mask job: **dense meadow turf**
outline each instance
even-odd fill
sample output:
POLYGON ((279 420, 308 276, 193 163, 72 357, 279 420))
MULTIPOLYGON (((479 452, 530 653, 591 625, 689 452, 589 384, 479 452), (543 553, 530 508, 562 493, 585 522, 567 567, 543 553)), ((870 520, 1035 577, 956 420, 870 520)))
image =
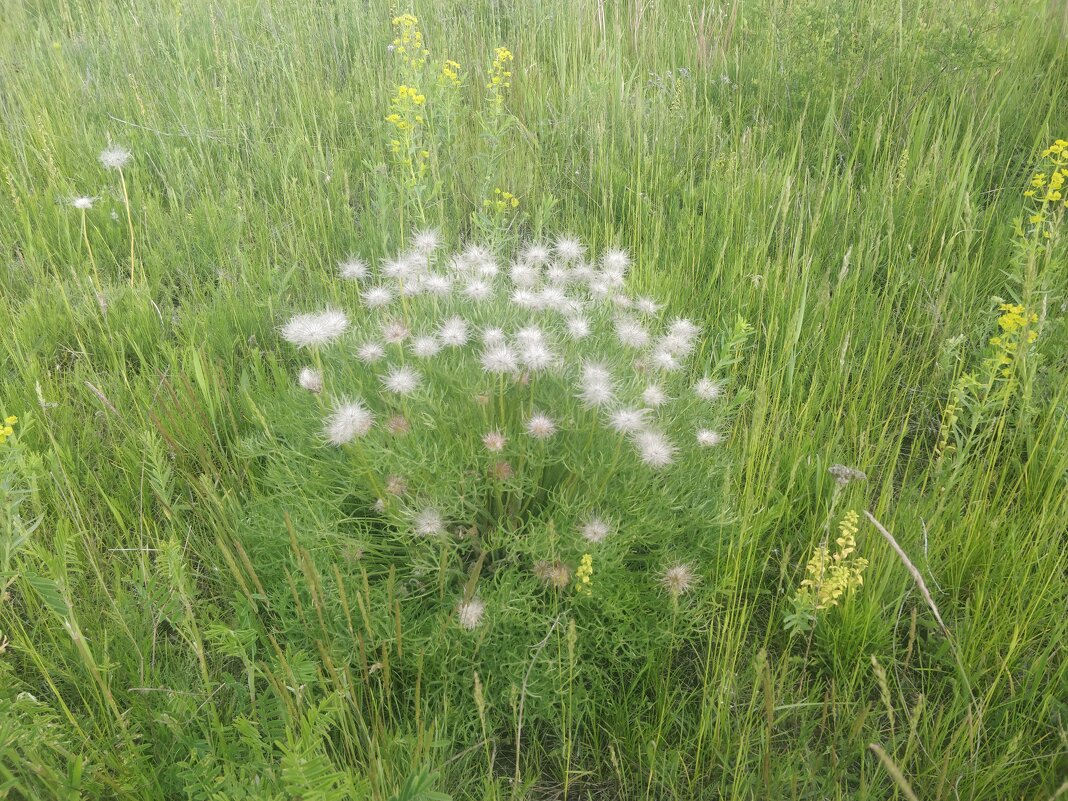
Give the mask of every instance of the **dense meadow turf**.
MULTIPOLYGON (((1061 2, 759 0, 708 5, 636 0, 445 0, 404 5, 349 0, 5 0, 0 6, 0 615, 0 796, 16 799, 1051 799, 1068 794, 1068 230, 1061 190, 1068 134, 1068 7, 1061 2), (401 289, 433 244, 412 236, 436 228, 435 270, 473 244, 449 269, 466 281, 496 258, 502 287, 529 269, 570 280, 603 350, 568 335, 576 310, 535 312, 502 295, 430 344, 391 345, 391 359, 437 358, 438 367, 378 380, 352 338, 318 346, 338 320, 289 320, 301 312, 344 311, 351 337, 378 330, 370 283, 401 289), (608 362, 622 398, 672 346, 686 358, 644 405, 599 423, 609 379, 568 373, 593 354, 608 362), (544 318, 552 359, 528 330, 515 369, 480 339, 493 323, 512 331, 544 318), (573 235, 548 255, 523 248, 573 235)), ((393 300, 398 318, 414 327, 461 303, 459 282, 445 301, 425 293, 393 300)))

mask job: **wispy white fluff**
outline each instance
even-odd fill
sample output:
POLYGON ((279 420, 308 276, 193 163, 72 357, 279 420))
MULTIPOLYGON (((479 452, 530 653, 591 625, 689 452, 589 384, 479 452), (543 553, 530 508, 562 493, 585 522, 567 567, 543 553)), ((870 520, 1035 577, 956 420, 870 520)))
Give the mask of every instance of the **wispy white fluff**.
POLYGON ((422 288, 427 294, 439 297, 447 296, 451 292, 452 286, 452 281, 448 276, 436 273, 432 273, 424 277, 422 281, 422 288))
POLYGON ((358 258, 352 257, 342 261, 339 265, 339 273, 342 278, 347 280, 360 281, 364 280, 369 277, 369 269, 366 263, 358 258))
POLYGON ((489 297, 493 291, 489 283, 483 280, 476 279, 471 281, 466 284, 462 291, 463 295, 468 298, 475 301, 482 301, 489 297))
POLYGON ((420 336, 413 339, 411 346, 411 351, 413 355, 419 358, 429 358, 434 356, 440 352, 442 346, 435 337, 429 336, 420 336))
POLYGON ((368 342, 361 345, 356 352, 358 359, 365 364, 371 365, 385 357, 385 350, 383 346, 376 342, 368 342))
POLYGON ((604 270, 623 275, 631 264, 631 258, 626 251, 618 248, 610 248, 604 252, 602 259, 602 263, 604 270))
POLYGON ((646 296, 641 296, 636 299, 634 305, 637 310, 644 315, 654 317, 661 311, 662 305, 651 298, 646 296))
POLYGON ((669 399, 664 389, 659 385, 654 384, 647 387, 643 392, 642 398, 644 403, 653 408, 657 407, 666 403, 669 399))
POLYGON ((488 258, 482 260, 476 264, 476 271, 483 279, 491 280, 497 276, 499 272, 499 268, 495 261, 488 258))
POLYGON ((501 328, 495 327, 486 327, 482 333, 482 338, 483 344, 489 347, 500 345, 505 343, 505 333, 501 328))
POLYGON ((297 315, 290 319, 282 328, 281 333, 285 339, 298 347, 309 347, 327 344, 344 334, 348 327, 348 321, 345 315, 339 311, 329 309, 319 313, 297 315))
POLYGON ((392 301, 394 296, 392 290, 387 287, 382 286, 367 288, 362 295, 364 303, 367 307, 372 309, 384 307, 392 301))
POLYGON ((481 600, 476 597, 468 601, 464 601, 459 604, 457 608, 458 621, 461 627, 467 630, 475 630, 481 623, 485 613, 485 605, 481 600))
POLYGON ((93 204, 97 198, 86 196, 74 197, 70 202, 75 209, 83 210, 87 210, 91 209, 93 204))
POLYGON ((623 408, 611 412, 608 417, 609 424, 615 431, 626 434, 643 431, 648 425, 649 410, 642 408, 623 408))
POLYGON ((412 246, 415 250, 421 253, 428 254, 434 251, 439 245, 440 239, 438 231, 432 228, 428 228, 417 232, 413 235, 412 246))
POLYGON ((541 371, 553 367, 556 363, 556 358, 553 353, 543 341, 533 341, 522 345, 519 351, 519 357, 523 366, 532 371, 541 371))
POLYGON ((653 431, 642 431, 635 436, 635 441, 641 460, 651 468, 660 469, 673 463, 677 449, 663 434, 653 431))
POLYGON ((521 263, 515 263, 510 270, 510 277, 512 281, 517 287, 528 288, 533 287, 538 281, 540 276, 537 270, 527 264, 521 263))
POLYGON ((558 257, 565 261, 573 261, 581 258, 585 250, 584 246, 575 238, 567 236, 562 236, 555 241, 554 248, 558 257))
POLYGON ((602 517, 595 516, 588 519, 580 526, 579 530, 582 536, 588 541, 594 543, 600 543, 611 534, 613 527, 611 523, 602 517))
POLYGON ((487 450, 494 452, 502 452, 507 441, 504 435, 497 431, 492 431, 485 434, 482 438, 483 443, 487 450))
POLYGON ((700 398, 707 401, 711 401, 720 397, 722 393, 722 389, 719 383, 706 376, 695 382, 693 389, 694 393, 700 398))
POLYGON ((108 169, 118 170, 123 168, 129 161, 132 157, 132 153, 126 148, 119 145, 111 145, 100 153, 99 158, 101 164, 108 169))
POLYGON ((481 359, 482 366, 485 371, 492 374, 502 374, 515 372, 518 368, 518 361, 515 352, 506 345, 496 345, 487 348, 482 354, 481 359))
POLYGON ((573 339, 580 340, 584 338, 590 334, 590 326, 587 320, 581 317, 573 317, 568 319, 567 326, 569 334, 573 339))
POLYGON ((633 348, 641 348, 648 344, 650 338, 649 334, 641 324, 634 319, 626 318, 618 318, 615 323, 615 330, 617 338, 622 346, 633 348))
POLYGON ((527 432, 533 437, 537 439, 549 439, 556 431, 556 424, 548 415, 541 413, 534 413, 528 420, 526 426, 527 432))
POLYGON ((321 372, 311 367, 305 367, 300 371, 298 381, 300 386, 304 389, 313 393, 318 393, 322 391, 323 387, 323 378, 321 372))
POLYGON ((673 372, 681 369, 682 363, 669 351, 658 349, 651 354, 650 359, 653 366, 662 371, 669 372, 673 372))
POLYGON ((696 440, 699 446, 704 447, 714 447, 722 442, 722 435, 715 431, 702 428, 697 430, 696 435, 696 440))
POLYGON ((453 347, 458 347, 463 345, 467 342, 469 335, 468 323, 462 318, 458 316, 453 316, 444 322, 439 330, 438 337, 443 345, 453 347))
POLYGON ((530 244, 524 251, 522 255, 523 260, 531 265, 540 265, 549 260, 549 250, 541 244, 530 244))
POLYGON ((423 536, 431 536, 444 533, 445 529, 445 523, 439 511, 432 507, 426 507, 416 513, 413 518, 413 528, 416 534, 423 536))
POLYGON ((324 433, 328 442, 333 445, 340 446, 357 438, 365 436, 370 431, 373 424, 373 414, 359 401, 351 401, 339 404, 327 419, 325 424, 324 433))
POLYGON ((402 321, 396 320, 392 320, 385 322, 382 326, 382 336, 386 343, 391 344, 399 344, 404 342, 408 337, 410 332, 408 328, 402 321))
POLYGON ((404 366, 396 366, 391 368, 388 374, 381 379, 386 390, 392 393, 400 395, 409 395, 413 393, 420 387, 422 379, 421 374, 411 368, 404 366))

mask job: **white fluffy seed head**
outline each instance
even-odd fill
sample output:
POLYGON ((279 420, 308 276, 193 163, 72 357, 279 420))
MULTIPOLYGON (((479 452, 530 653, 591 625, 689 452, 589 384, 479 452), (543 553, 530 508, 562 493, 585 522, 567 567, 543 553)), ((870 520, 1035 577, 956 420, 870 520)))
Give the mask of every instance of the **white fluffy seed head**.
POLYGON ((411 351, 413 355, 419 358, 429 358, 434 356, 440 352, 442 346, 433 336, 420 336, 413 339, 411 346, 411 351))
POLYGON ((425 507, 416 513, 413 518, 413 528, 416 534, 423 536, 430 536, 442 534, 445 530, 445 523, 439 511, 432 507, 425 507))
POLYGON ((581 317, 572 317, 567 320, 567 326, 569 334, 574 340, 581 340, 590 334, 590 326, 587 320, 581 317))
POLYGON ((418 252, 425 254, 431 253, 439 246, 440 238, 437 229, 429 228, 414 233, 412 239, 412 247, 418 252))
POLYGON ((476 629, 482 622, 485 612, 485 605, 479 598, 475 597, 467 601, 463 601, 458 605, 457 610, 458 620, 461 627, 469 631, 476 629))
POLYGON ((711 401, 720 397, 722 393, 721 387, 718 383, 706 376, 694 383, 693 391, 701 400, 711 401))
POLYGON ((86 196, 74 197, 70 202, 75 209, 83 210, 87 210, 91 209, 93 204, 97 198, 86 196))
POLYGON ((623 408, 612 412, 608 417, 610 427, 620 433, 627 434, 640 432, 646 429, 649 423, 648 418, 649 410, 642 408, 623 408))
POLYGON ((554 248, 558 257, 564 261, 574 261, 581 258, 585 250, 582 244, 575 238, 568 236, 562 236, 555 241, 554 248))
POLYGON ((410 332, 406 325, 402 321, 396 320, 392 320, 385 322, 382 326, 382 335, 384 340, 389 344, 399 344, 404 342, 408 337, 410 332))
POLYGON ((369 277, 369 269, 366 263, 358 258, 352 257, 342 261, 339 265, 339 274, 344 280, 362 281, 369 277))
POLYGON ((700 327, 688 319, 678 318, 669 325, 668 331, 671 336, 687 339, 694 339, 700 332, 700 327))
POLYGON ((605 251, 602 257, 602 264, 605 270, 607 270, 622 274, 627 270, 631 263, 631 259, 625 250, 614 248, 610 248, 605 251))
POLYGON ((123 168, 132 157, 132 153, 127 149, 119 145, 111 145, 100 153, 99 159, 103 167, 107 169, 119 170, 123 168))
POLYGON ((550 349, 543 342, 535 341, 523 345, 519 351, 520 363, 530 371, 540 371, 552 368, 556 363, 556 358, 550 349))
POLYGON ((651 317, 655 317, 663 307, 653 299, 643 295, 635 300, 634 306, 641 314, 651 317))
POLYGON ((488 347, 491 347, 504 344, 506 340, 504 332, 501 328, 495 327, 488 327, 483 330, 482 337, 483 344, 488 347))
POLYGON ((699 446, 704 447, 713 447, 722 443, 722 435, 715 431, 702 428, 697 430, 696 435, 696 440, 699 446))
POLYGON ((365 290, 362 295, 364 304, 369 308, 374 309, 383 307, 392 302, 394 296, 392 290, 387 287, 381 286, 377 286, 365 290))
POLYGON ((451 347, 458 347, 463 345, 467 342, 469 335, 468 323, 462 318, 458 316, 453 316, 444 322, 439 330, 438 337, 442 344, 451 347))
POLYGON ((654 469, 661 469, 673 463, 676 449, 663 434, 653 431, 642 431, 635 436, 635 442, 641 459, 645 464, 654 469))
POLYGON ((524 251, 521 258, 527 263, 534 266, 541 265, 548 261, 549 257, 549 250, 541 244, 530 244, 524 251))
POLYGON ((674 600, 693 589, 697 582, 697 576, 689 565, 680 563, 673 566, 664 571, 660 578, 661 584, 674 600))
POLYGON ((374 342, 368 342, 363 344, 358 348, 356 353, 359 360, 365 364, 371 365, 385 357, 385 349, 380 343, 374 342))
POLYGON ((651 354, 650 361, 655 368, 665 372, 673 372, 682 369, 682 362, 674 356, 670 351, 658 349, 651 354))
POLYGON ((299 384, 303 389, 316 394, 322 391, 323 387, 323 375, 317 370, 310 367, 305 367, 300 371, 298 380, 299 384))
POLYGON ((381 380, 386 390, 392 393, 400 395, 410 395, 416 391, 421 384, 421 374, 411 368, 404 366, 394 366, 381 380))
POLYGON ((483 369, 487 372, 493 374, 503 374, 515 372, 518 368, 518 360, 516 354, 504 343, 487 347, 482 353, 481 362, 483 369))
POLYGON ((649 406, 654 408, 664 404, 669 400, 665 390, 659 385, 649 385, 643 392, 642 398, 644 403, 649 406))
POLYGON ((327 344, 344 334, 348 327, 347 317, 340 311, 329 309, 319 313, 297 315, 292 318, 281 328, 282 337, 299 348, 319 346, 327 344))
POLYGON ((623 346, 637 349, 645 347, 648 343, 650 339, 649 334, 639 322, 633 319, 627 318, 621 318, 616 321, 615 328, 616 334, 619 341, 623 346))
POLYGON ((482 437, 483 443, 487 450, 494 452, 502 452, 507 441, 504 435, 497 431, 490 431, 482 437))
POLYGON ((598 543, 602 541, 611 534, 613 527, 611 523, 603 518, 598 516, 588 518, 580 527, 579 530, 582 536, 588 541, 594 543, 598 543))
POLYGON ((451 292, 452 286, 452 281, 448 276, 436 273, 425 276, 421 283, 422 289, 429 295, 437 297, 442 297, 446 296, 451 292))
POLYGON ((324 430, 327 441, 334 446, 340 446, 357 438, 365 436, 371 429, 373 422, 373 414, 360 401, 353 401, 339 404, 327 419, 324 430))
POLYGON ((476 279, 467 283, 462 292, 464 296, 473 301, 481 301, 487 299, 493 292, 491 285, 483 280, 476 279))
POLYGON ((538 281, 540 276, 536 269, 524 263, 515 263, 510 270, 510 277, 512 281, 517 287, 528 288, 533 287, 538 281))
POLYGON ((526 429, 529 435, 537 439, 549 439, 556 431, 556 426, 553 420, 548 416, 542 413, 534 413, 527 422, 526 429))

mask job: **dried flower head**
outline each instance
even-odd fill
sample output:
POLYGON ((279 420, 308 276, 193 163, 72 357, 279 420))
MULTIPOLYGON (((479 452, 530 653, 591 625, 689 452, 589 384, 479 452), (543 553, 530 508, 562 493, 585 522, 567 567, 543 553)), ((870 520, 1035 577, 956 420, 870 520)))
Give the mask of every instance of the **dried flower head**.
POLYGON ((556 431, 556 426, 553 420, 548 416, 542 413, 535 413, 528 419, 526 427, 528 433, 533 437, 537 439, 549 439, 556 431))
POLYGON ((405 366, 396 366, 391 368, 388 374, 381 379, 386 390, 392 393, 400 395, 411 395, 418 389, 421 383, 421 375, 413 369, 405 366))
POLYGON ((403 415, 395 414, 390 417, 386 424, 387 431, 391 434, 397 436, 408 434, 411 430, 411 425, 407 419, 403 415))
POLYGON ((568 236, 562 236, 555 241, 554 248, 558 257, 564 261, 574 261, 580 259, 585 251, 584 246, 575 238, 568 236))
POLYGON ((357 350, 356 354, 358 359, 365 364, 373 364, 381 360, 385 355, 385 348, 380 344, 376 342, 368 342, 361 345, 357 350))
POLYGON ((835 464, 827 469, 838 485, 843 487, 854 481, 864 481, 868 478, 865 473, 858 469, 839 464, 835 464))
POLYGON ((342 445, 351 441, 356 438, 365 436, 371 429, 373 422, 373 414, 358 400, 343 403, 337 406, 326 422, 324 433, 329 443, 336 446, 342 445))
POLYGON ((659 385, 649 385, 643 392, 642 397, 645 404, 654 408, 667 403, 668 397, 664 389, 659 385))
POLYGON ((438 354, 442 347, 435 337, 431 336, 420 336, 413 339, 411 345, 411 351, 414 356, 421 358, 429 358, 438 354))
POLYGON ((365 280, 369 275, 369 269, 365 262, 352 256, 339 264, 339 273, 342 278, 347 280, 360 281, 365 280))
POLYGON ((300 386, 304 389, 313 393, 318 393, 322 391, 323 387, 323 378, 321 372, 311 367, 304 367, 300 372, 298 380, 300 386))
POLYGON ((475 597, 467 601, 463 601, 457 606, 458 619, 460 626, 468 631, 473 630, 481 624, 485 611, 485 605, 479 598, 475 597))
POLYGON ((612 524, 603 518, 598 516, 588 518, 580 527, 579 530, 582 536, 587 540, 594 543, 598 543, 604 540, 612 531, 612 524))
POLYGON ((690 566, 682 562, 666 569, 661 575, 660 582, 673 599, 677 599, 694 588, 697 582, 697 576, 690 566))
POLYGON ((392 475, 387 478, 385 486, 386 493, 396 496, 404 495, 407 491, 408 485, 407 481, 404 477, 396 475, 392 475))
POLYGON ((362 296, 364 303, 367 307, 372 309, 381 308, 391 303, 394 297, 393 291, 389 288, 384 286, 369 287, 363 292, 362 296))
POLYGON ((643 431, 636 434, 635 441, 641 460, 650 467, 656 469, 661 469, 673 463, 676 449, 664 435, 655 431, 643 431))
POLYGON ((482 437, 483 443, 487 450, 494 452, 502 452, 507 441, 503 434, 497 431, 490 431, 482 437))
POLYGON ((648 420, 649 410, 644 408, 621 408, 609 414, 609 426, 618 432, 626 434, 642 431, 648 426, 648 420))
POLYGON ((442 344, 451 347, 458 347, 463 345, 467 342, 469 335, 468 324, 464 319, 458 316, 453 316, 444 322, 441 327, 439 332, 438 337, 442 344))
POLYGON ((715 400, 721 396, 722 392, 721 386, 707 376, 700 379, 695 383, 693 389, 698 398, 709 401, 715 400))
POLYGON ((426 507, 415 514, 413 518, 413 528, 416 534, 423 536, 439 535, 445 532, 445 523, 440 513, 434 507, 426 507))
POLYGON ((696 434, 696 440, 699 446, 704 447, 714 447, 722 442, 722 435, 715 431, 709 429, 699 428, 696 434))

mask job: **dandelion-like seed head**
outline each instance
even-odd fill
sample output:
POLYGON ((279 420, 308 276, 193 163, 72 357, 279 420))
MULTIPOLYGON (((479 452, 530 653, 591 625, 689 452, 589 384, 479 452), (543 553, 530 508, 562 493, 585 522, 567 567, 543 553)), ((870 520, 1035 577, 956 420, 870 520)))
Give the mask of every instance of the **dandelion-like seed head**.
POLYGON ((310 367, 305 367, 299 372, 298 383, 303 389, 316 394, 322 391, 323 387, 323 375, 317 370, 310 367))
POLYGON ((637 298, 634 303, 634 307, 643 315, 651 317, 657 316, 663 307, 650 297, 643 296, 637 298))
POLYGON ((550 254, 549 250, 545 246, 538 244, 531 244, 523 251, 522 258, 527 264, 534 266, 542 265, 548 261, 550 254))
POLYGON ((489 258, 486 258, 477 263, 475 269, 479 276, 487 280, 492 280, 499 274, 499 268, 495 261, 489 258))
POLYGON ((439 330, 438 337, 443 345, 451 347, 459 347, 463 345, 467 342, 469 335, 468 323, 461 317, 455 315, 444 322, 439 330))
POLYGON ((358 359, 365 364, 373 364, 385 357, 385 348, 380 344, 376 342, 368 342, 361 345, 357 350, 356 354, 358 359))
POLYGON ((559 561, 540 560, 534 564, 533 572, 540 581, 557 589, 563 589, 570 583, 571 575, 570 567, 564 563, 559 561))
POLYGON ((615 274, 624 275, 631 263, 630 257, 626 251, 618 248, 610 248, 604 252, 602 259, 602 264, 605 271, 609 271, 615 274))
POLYGON ((534 268, 524 263, 517 263, 511 266, 509 273, 510 280, 518 287, 525 288, 531 288, 538 282, 540 277, 538 271, 534 268))
POLYGON ((81 196, 73 198, 70 202, 72 207, 81 210, 90 210, 97 197, 81 196))
POLYGON ((619 318, 616 322, 615 327, 617 338, 622 345, 632 348, 643 348, 648 344, 650 337, 648 333, 638 321, 628 318, 619 318))
POLYGON ((362 281, 369 277, 369 269, 366 263, 358 258, 351 257, 339 263, 339 274, 344 280, 362 281))
POLYGON ((568 319, 566 323, 569 335, 576 340, 580 340, 586 337, 590 334, 590 326, 587 320, 581 317, 573 317, 568 319))
POLYGON ((476 629, 482 622, 486 609, 484 602, 475 597, 467 601, 462 601, 457 608, 458 620, 461 627, 469 631, 476 629))
POLYGON ((439 232, 435 229, 430 228, 415 232, 412 238, 412 245, 415 250, 423 254, 428 254, 436 250, 440 243, 440 239, 439 232))
POLYGON ((559 258, 564 261, 575 261, 581 258, 585 251, 584 246, 575 238, 568 236, 562 236, 555 241, 554 248, 556 253, 559 258))
POLYGON ((682 595, 692 590, 697 585, 697 577, 693 569, 688 564, 680 563, 665 570, 662 574, 660 580, 661 584, 673 599, 677 599, 682 595))
POLYGON ((483 443, 487 450, 494 452, 499 452, 503 451, 507 441, 504 435, 497 431, 490 431, 482 437, 483 443))
POLYGON ((487 299, 492 294, 493 290, 489 283, 483 280, 476 279, 467 283, 463 289, 462 294, 469 299, 475 301, 482 301, 487 299))
POLYGON ((440 351, 442 346, 436 338, 432 336, 420 336, 413 339, 411 345, 411 351, 413 355, 419 358, 429 358, 437 355, 440 351))
POLYGON ((642 408, 623 408, 612 412, 609 416, 609 425, 616 431, 623 434, 636 433, 644 430, 649 424, 648 420, 649 410, 642 408))
POLYGON ((391 344, 402 344, 408 337, 410 332, 406 324, 399 320, 388 320, 382 326, 382 336, 386 343, 391 344))
POLYGON ((125 147, 118 145, 111 145, 100 152, 99 159, 100 163, 107 169, 120 170, 127 164, 132 157, 132 153, 125 147))
POLYGON ((720 397, 722 393, 721 385, 706 376, 695 382, 693 389, 696 395, 703 400, 710 401, 714 400, 720 397))
POLYGON ((680 360, 675 357, 670 351, 657 349, 650 355, 650 361, 655 368, 665 372, 674 372, 680 370, 683 366, 680 360))
POLYGON ((537 439, 549 439, 556 431, 556 424, 548 415, 541 413, 534 413, 527 421, 526 429, 529 435, 537 439))
POLYGON ((549 348, 541 341, 532 341, 523 345, 519 353, 520 362, 529 370, 535 372, 549 369, 555 365, 557 361, 555 356, 549 348))
POLYGON ((582 536, 588 541, 594 543, 601 542, 612 533, 613 528, 612 524, 607 520, 599 516, 594 516, 589 518, 580 526, 579 531, 582 536))
POLYGON ((511 464, 503 460, 495 462, 491 470, 491 474, 494 480, 501 481, 508 481, 514 474, 514 470, 511 464))
POLYGON ((373 414, 359 401, 352 401, 339 404, 327 419, 324 432, 329 443, 336 446, 340 446, 369 433, 373 424, 373 414))
POLYGON ((502 344, 488 347, 482 354, 481 359, 482 366, 485 371, 492 374, 501 374, 514 373, 518 368, 518 360, 514 351, 506 345, 502 344))
POLYGON ((299 348, 321 346, 331 342, 344 334, 348 327, 348 320, 344 313, 329 309, 319 313, 295 315, 281 328, 282 337, 299 348))
POLYGON ((421 385, 421 375, 413 369, 405 366, 396 366, 391 368, 388 374, 381 379, 385 389, 389 392, 404 396, 413 394, 421 385))
POLYGON ((393 291, 387 287, 383 286, 372 287, 363 292, 362 298, 365 305, 371 309, 375 309, 384 307, 391 303, 394 297, 393 291))
POLYGON ((722 442, 722 435, 713 430, 702 428, 697 430, 696 439, 699 446, 704 447, 714 447, 722 442))
POLYGON ((407 481, 403 476, 392 475, 387 478, 385 485, 385 491, 391 495, 396 496, 401 496, 405 494, 408 486, 407 481))
POLYGON ((427 294, 437 297, 445 297, 452 291, 452 281, 448 276, 438 273, 434 273, 424 277, 421 283, 422 290, 427 294))
POLYGON ((654 469, 661 469, 673 463, 676 451, 675 446, 661 433, 647 430, 639 432, 635 437, 635 442, 641 459, 645 464, 654 469))
POLYGON ((649 386, 643 391, 642 398, 644 403, 650 407, 656 408, 668 402, 669 398, 662 386, 654 384, 649 386))
POLYGON ((683 339, 694 339, 700 332, 700 327, 688 319, 678 318, 669 325, 668 331, 669 335, 683 339))
POLYGON ((416 513, 413 518, 413 528, 416 534, 423 536, 432 536, 441 534, 445 532, 445 523, 443 517, 437 509, 432 507, 425 507, 416 513))
POLYGON ((391 435, 400 436, 409 433, 411 429, 411 425, 407 419, 403 415, 395 414, 390 417, 385 425, 391 435))

